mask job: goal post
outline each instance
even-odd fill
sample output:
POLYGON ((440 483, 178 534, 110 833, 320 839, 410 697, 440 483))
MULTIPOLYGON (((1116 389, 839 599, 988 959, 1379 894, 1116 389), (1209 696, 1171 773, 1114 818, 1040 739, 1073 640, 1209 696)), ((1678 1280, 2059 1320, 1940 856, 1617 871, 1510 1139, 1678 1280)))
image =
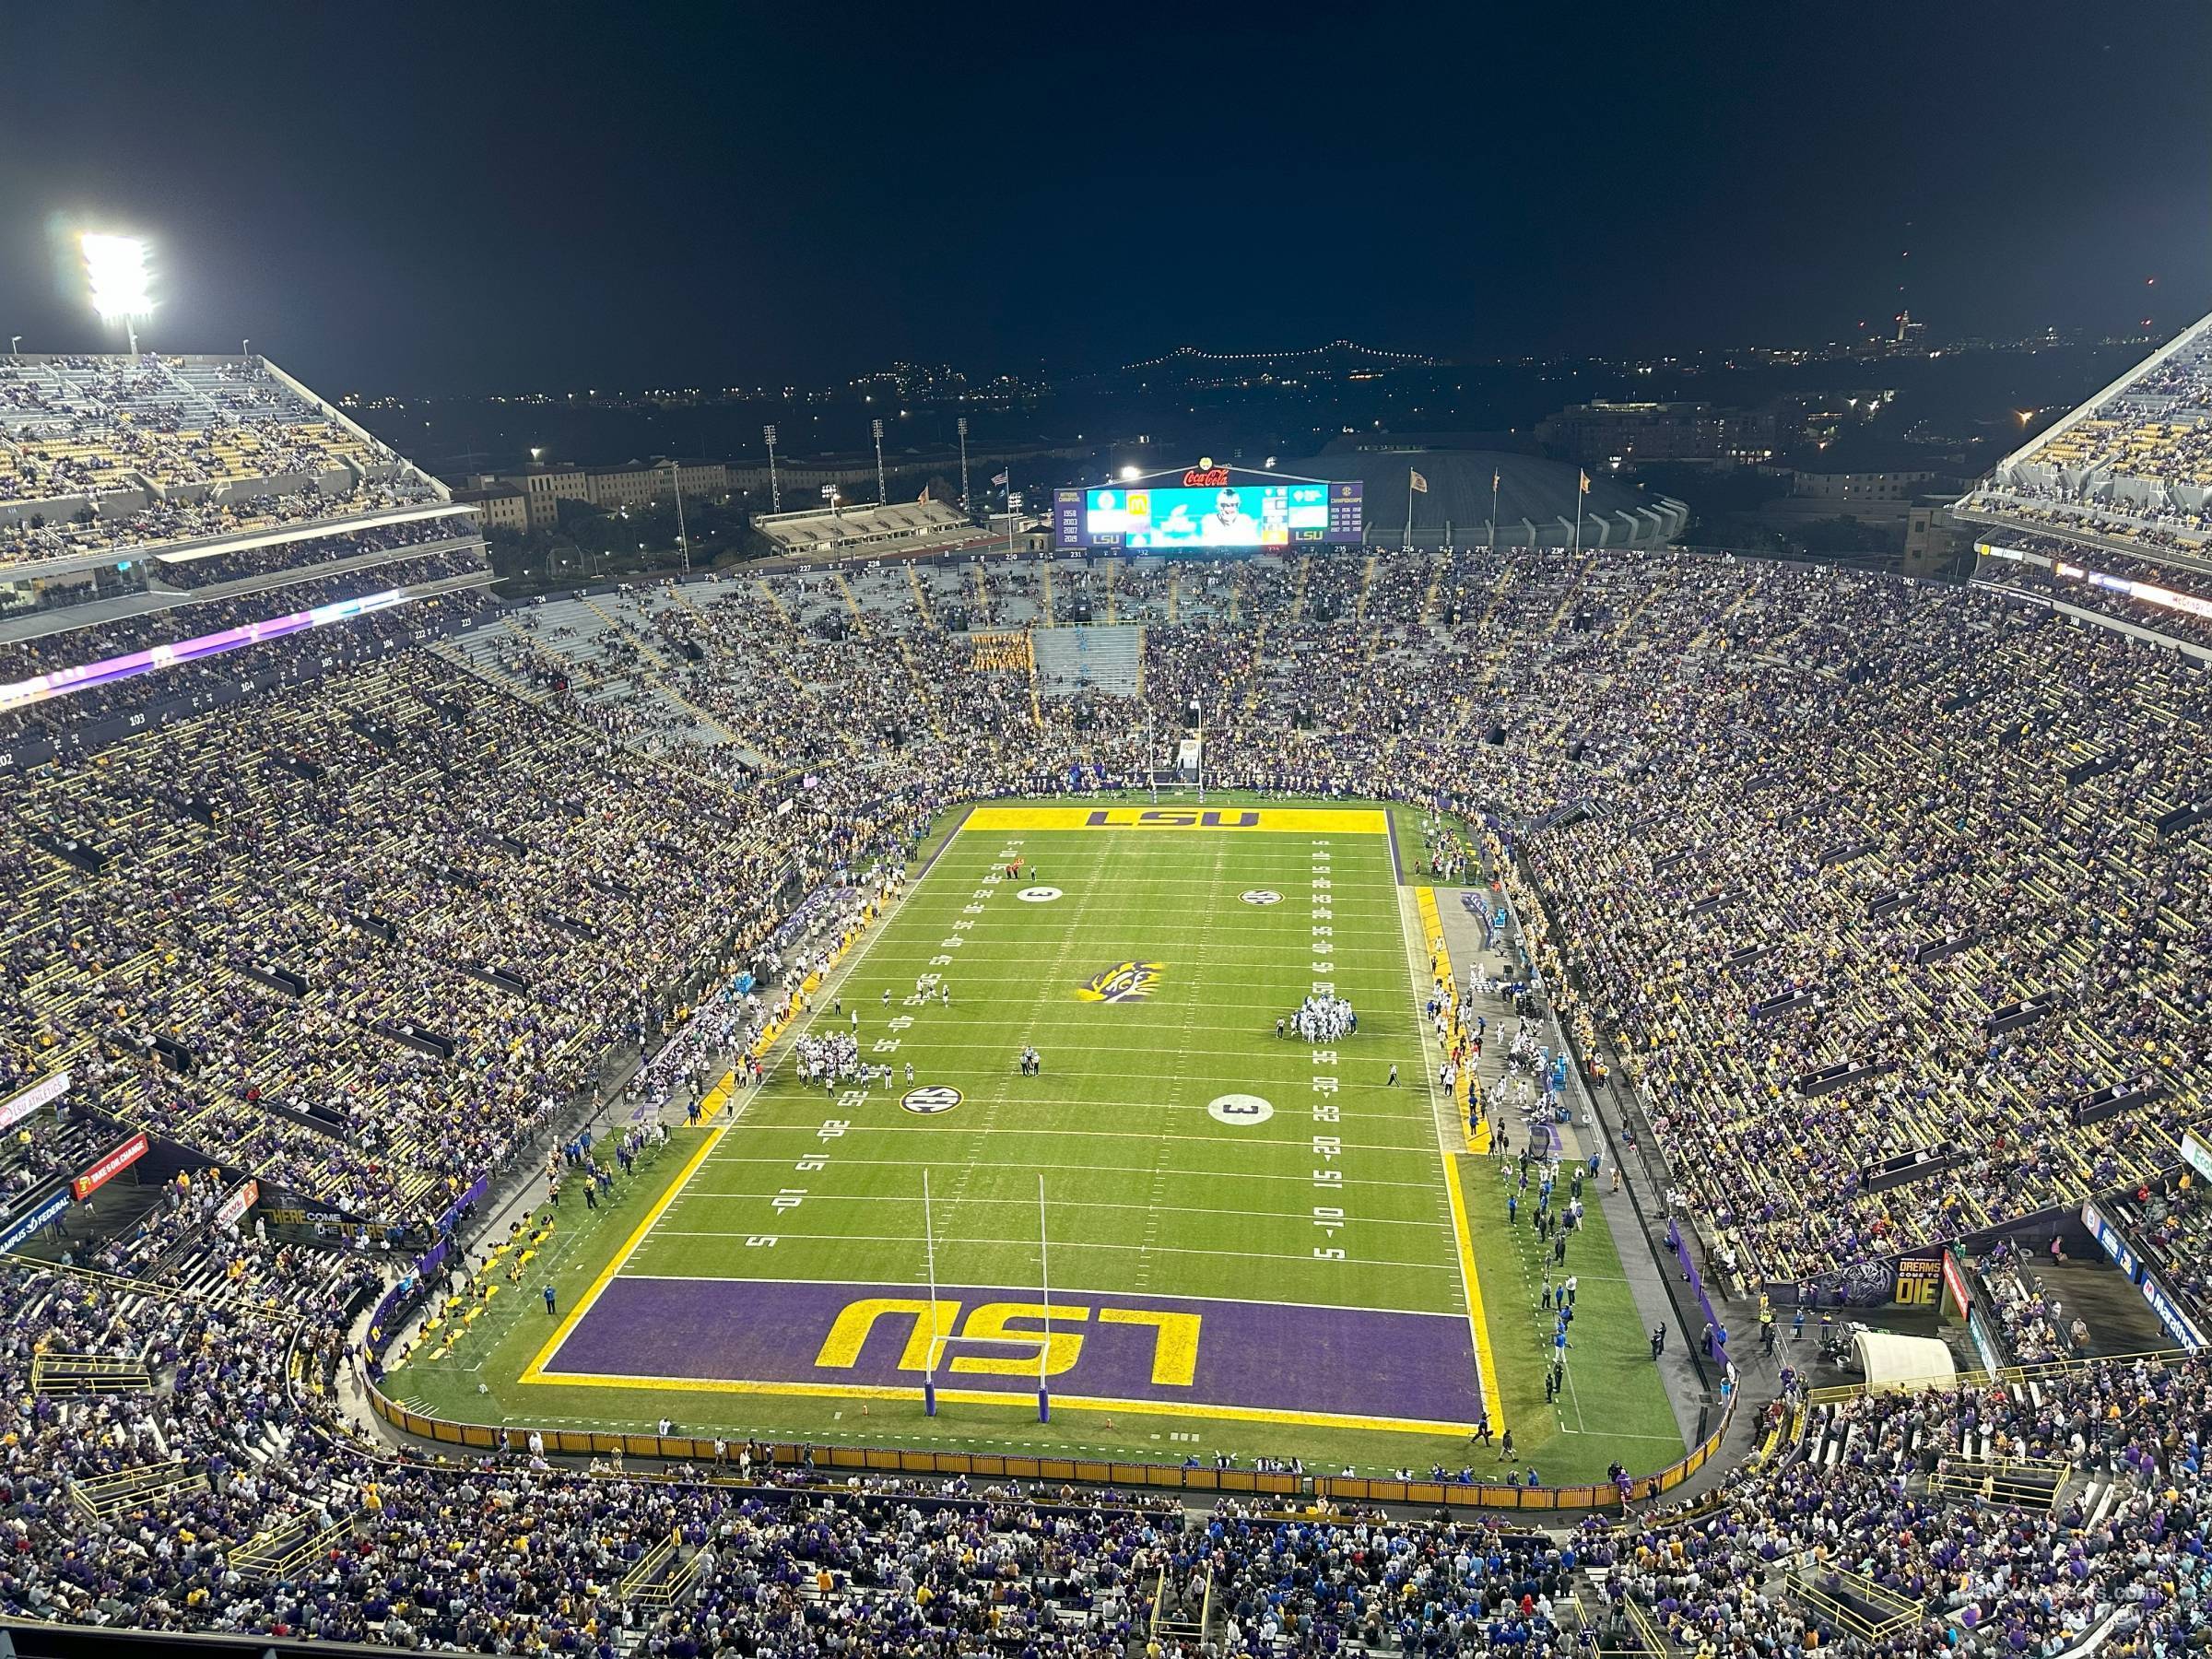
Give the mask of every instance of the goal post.
POLYGON ((935 1253, 935 1227, 928 1171, 921 1171, 925 1269, 930 1313, 929 1336, 924 1362, 924 1400, 925 1416, 933 1418, 938 1413, 935 1371, 940 1353, 950 1346, 1006 1348, 1023 1352, 1034 1348, 1037 1359, 1037 1403, 1040 1422, 1050 1422, 1050 1365, 1053 1349, 1052 1315, 1049 1270, 1049 1235, 1044 1179, 1041 1171, 1037 1182, 1040 1236, 1040 1287, 1043 1330, 1033 1335, 981 1335, 944 1332, 939 1323, 940 1303, 935 1253))

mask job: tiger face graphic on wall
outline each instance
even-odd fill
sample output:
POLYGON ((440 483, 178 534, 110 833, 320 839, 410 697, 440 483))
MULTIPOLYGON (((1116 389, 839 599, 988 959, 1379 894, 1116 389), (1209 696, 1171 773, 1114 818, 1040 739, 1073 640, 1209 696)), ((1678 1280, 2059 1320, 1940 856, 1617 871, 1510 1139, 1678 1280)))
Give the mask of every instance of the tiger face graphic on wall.
POLYGON ((1118 1002, 1142 999, 1150 994, 1164 972, 1165 963, 1130 960, 1119 963, 1094 975, 1077 990, 1076 995, 1080 1000, 1098 1002, 1118 1002))

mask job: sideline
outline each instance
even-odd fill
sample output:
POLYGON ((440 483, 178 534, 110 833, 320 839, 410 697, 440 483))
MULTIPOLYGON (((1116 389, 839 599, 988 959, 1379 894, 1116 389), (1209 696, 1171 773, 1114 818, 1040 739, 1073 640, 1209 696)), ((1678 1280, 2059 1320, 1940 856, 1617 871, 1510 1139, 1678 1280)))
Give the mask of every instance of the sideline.
POLYGON ((1435 912, 1432 890, 1400 888, 1400 922, 1411 973, 1409 988, 1421 1041, 1437 1152, 1441 1160, 1479 1375, 1478 1381, 1486 1410, 1494 1432, 1502 1433, 1507 1426, 1493 1349, 1490 1340, 1457 1164, 1460 1155, 1446 1139, 1436 1096, 1434 1077, 1438 1056, 1424 1009, 1423 987, 1427 978, 1416 963, 1414 933, 1408 923, 1418 917, 1417 893, 1428 893, 1430 913, 1435 912))
MULTIPOLYGON (((591 1284, 586 1292, 520 1372, 518 1383, 547 1382, 546 1366, 724 1137, 736 1124, 741 1108, 733 1104, 727 1116, 715 1126, 591 1284)), ((905 886, 896 903, 877 913, 856 948, 849 948, 818 982, 802 1019, 794 1018, 776 1033, 762 1057, 773 1054, 813 1027, 823 1006, 871 952, 922 883, 920 874, 905 886)), ((735 1066, 712 1090, 734 1102, 735 1066)), ((947 846, 965 822, 946 838, 947 846)))

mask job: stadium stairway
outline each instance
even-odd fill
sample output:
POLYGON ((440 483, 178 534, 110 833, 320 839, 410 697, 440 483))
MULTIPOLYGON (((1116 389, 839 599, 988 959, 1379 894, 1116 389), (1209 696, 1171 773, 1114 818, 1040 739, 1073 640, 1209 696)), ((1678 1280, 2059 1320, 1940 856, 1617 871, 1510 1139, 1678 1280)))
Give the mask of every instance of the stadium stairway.
POLYGON ((1034 633, 1037 681, 1040 691, 1045 696, 1070 697, 1086 688, 1114 695, 1136 696, 1141 687, 1143 628, 1135 626, 1077 626, 1038 629, 1034 633))

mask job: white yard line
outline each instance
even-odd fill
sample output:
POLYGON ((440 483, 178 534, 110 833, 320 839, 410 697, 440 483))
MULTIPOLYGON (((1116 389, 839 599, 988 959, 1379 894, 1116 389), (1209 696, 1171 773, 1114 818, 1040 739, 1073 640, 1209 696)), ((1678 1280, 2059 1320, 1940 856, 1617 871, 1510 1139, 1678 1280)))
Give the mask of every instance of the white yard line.
MULTIPOLYGON (((1312 1263, 1310 1254, 1263 1252, 1246 1249, 1210 1249, 1142 1244, 1053 1241, 1053 1252, 1090 1250, 1133 1252, 1149 1248, 1165 1254, 1312 1263)), ((913 1234, 865 1235, 844 1233, 800 1233, 783 1230, 777 1236, 791 1241, 831 1243, 914 1243, 913 1234)), ((1369 1257, 1360 1265, 1455 1274, 1453 1265, 1432 1261, 1406 1262, 1369 1257)), ((1024 1246, 1036 1241, 1025 1234, 1010 1238, 965 1237, 947 1241, 948 1246, 1024 1246)), ((700 1230, 654 1228, 655 1236, 727 1239, 737 1235, 720 1230, 700 1230)), ((1173 1296, 1173 1291, 1161 1291, 1161 1295, 1173 1296)))
MULTIPOLYGON (((1214 1181, 1291 1181, 1310 1184, 1310 1172, 1281 1173, 1183 1169, 1175 1173, 1214 1181)), ((1023 1168, 1048 1171, 1070 1171, 1099 1175, 1149 1174, 1150 1165, 1124 1166, 1087 1163, 1041 1163, 1026 1159, 1023 1168)), ((1347 1182, 1347 1185, 1397 1188, 1434 1192, 1434 1180, 1409 1181, 1369 1180, 1347 1182)), ((788 1170, 791 1157, 760 1158, 735 1155, 712 1160, 721 1164, 764 1164, 788 1170)), ((912 1161, 902 1159, 844 1158, 841 1162, 854 1166, 910 1169, 912 1161)), ((749 1190, 740 1193, 691 1193, 678 1203, 696 1198, 759 1198, 759 1193, 749 1190)))
MULTIPOLYGON (((1016 1135, 1086 1139, 1124 1139, 1149 1141, 1160 1138, 1219 1145, 1220 1135, 1158 1133, 1139 1130, 1077 1129, 1009 1125, 994 1131, 998 1137, 1016 1135)), ((1159 1102, 1031 1099, 1024 1103, 1043 1106, 1074 1106, 1109 1110, 1157 1106, 1159 1102)), ((919 1123, 871 1125, 865 1133, 871 1135, 945 1135, 945 1126, 919 1123)), ((1395 1152, 1426 1157, 1427 1149, 1391 1143, 1368 1144, 1345 1141, 1346 1148, 1395 1152)), ((817 1135, 818 1125, 751 1124, 747 1126, 755 1135, 781 1132, 817 1135)), ((1244 1145, 1300 1148, 1305 1142, 1246 1135, 1244 1145)), ((1186 1106, 1176 1109, 1187 1116, 1191 1109, 1186 1106)))
MULTIPOLYGON (((1157 1292, 1152 1299, 1296 1308, 1317 1308, 1454 1320, 1461 1316, 1455 1312, 1440 1312, 1432 1308, 1403 1308, 1340 1302, 1304 1302, 1250 1296, 1226 1297, 1188 1292, 1157 1292)), ((674 1282, 826 1285, 865 1285, 882 1282, 844 1278, 818 1278, 797 1277, 755 1278, 716 1275, 640 1274, 625 1276, 636 1279, 665 1279, 674 1282)), ((1127 1288, 1069 1287, 1067 1295, 1103 1297, 1129 1296, 1127 1288)))
MULTIPOLYGON (((874 1206, 920 1204, 919 1191, 912 1195, 850 1193, 812 1195, 809 1205, 837 1202, 858 1203, 874 1206)), ((1305 1217, 1280 1210, 1257 1211, 1177 1206, 1178 1212, 1194 1215, 1265 1218, 1303 1223, 1305 1217)), ((1151 1204, 1052 1198, 1052 1209, 1159 1211, 1151 1204)), ((1004 1204, 1006 1200, 989 1197, 933 1199, 932 1213, 941 1214, 964 1204, 1004 1204)), ((1389 1225, 1434 1228, 1434 1219, 1362 1218, 1360 1225, 1389 1225)), ((697 1194, 698 1199, 758 1204, 760 1194, 697 1194)), ((734 1230, 732 1234, 758 1230, 747 1226, 734 1230)), ((1292 1178, 1310 1182, 1310 1174, 1292 1178)), ((1363 1184, 1347 1182, 1347 1187, 1363 1184)))

